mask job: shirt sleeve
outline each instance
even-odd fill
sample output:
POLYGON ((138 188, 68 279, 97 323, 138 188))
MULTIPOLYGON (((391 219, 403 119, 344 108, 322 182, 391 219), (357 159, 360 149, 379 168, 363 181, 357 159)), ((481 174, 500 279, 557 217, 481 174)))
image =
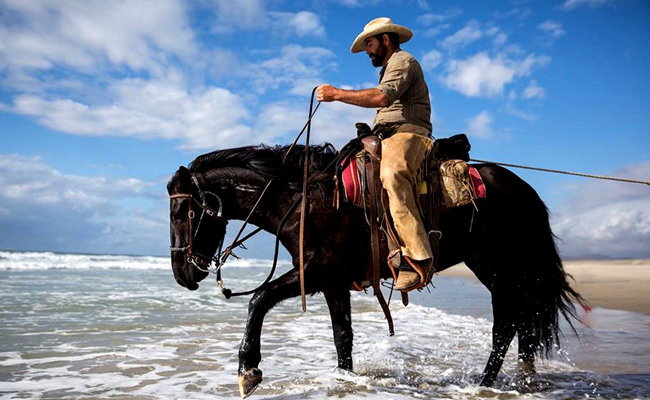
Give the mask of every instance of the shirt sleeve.
POLYGON ((387 97, 389 101, 390 105, 397 99, 399 99, 410 86, 412 82, 414 74, 412 72, 412 63, 407 59, 400 59, 387 65, 382 80, 376 88, 383 92, 387 97))

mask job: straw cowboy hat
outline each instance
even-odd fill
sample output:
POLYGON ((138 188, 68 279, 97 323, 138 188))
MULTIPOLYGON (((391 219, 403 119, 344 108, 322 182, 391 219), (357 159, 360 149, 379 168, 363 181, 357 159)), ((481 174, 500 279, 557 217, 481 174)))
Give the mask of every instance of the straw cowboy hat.
POLYGON ((393 32, 399 34, 399 44, 409 41, 413 34, 411 30, 401 25, 394 24, 390 18, 382 17, 373 20, 366 24, 363 31, 357 37, 354 41, 351 48, 351 53, 358 53, 364 50, 366 46, 364 41, 368 38, 381 33, 388 33, 393 32))

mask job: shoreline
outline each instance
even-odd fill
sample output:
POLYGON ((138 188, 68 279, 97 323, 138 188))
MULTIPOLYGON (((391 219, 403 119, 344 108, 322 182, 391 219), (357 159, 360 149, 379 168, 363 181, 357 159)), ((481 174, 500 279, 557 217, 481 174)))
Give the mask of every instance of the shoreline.
MULTIPOLYGON (((569 283, 578 293, 582 295, 591 307, 614 309, 640 313, 650 315, 650 259, 631 259, 627 260, 569 260, 563 262, 565 270, 573 279, 569 278, 569 283)), ((451 276, 469 278, 478 281, 472 272, 463 263, 441 272, 439 276, 451 276)))

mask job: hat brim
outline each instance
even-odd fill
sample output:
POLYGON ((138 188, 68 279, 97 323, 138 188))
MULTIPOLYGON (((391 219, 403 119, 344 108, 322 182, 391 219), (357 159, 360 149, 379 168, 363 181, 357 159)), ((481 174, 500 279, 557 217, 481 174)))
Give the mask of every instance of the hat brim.
POLYGON ((352 53, 358 53, 364 50, 366 46, 365 40, 370 37, 382 33, 389 33, 393 32, 398 34, 399 38, 399 44, 404 43, 411 39, 413 35, 412 31, 404 26, 393 24, 384 24, 360 33, 354 41, 350 49, 352 53))

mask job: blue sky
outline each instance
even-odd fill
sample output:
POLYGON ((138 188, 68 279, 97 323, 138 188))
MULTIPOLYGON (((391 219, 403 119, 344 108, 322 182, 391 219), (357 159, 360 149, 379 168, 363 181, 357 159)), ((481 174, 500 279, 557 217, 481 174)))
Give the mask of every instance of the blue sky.
MULTIPOLYGON (((350 54, 350 45, 367 21, 385 15, 413 30, 414 38, 402 47, 420 59, 431 92, 434 136, 445 137, 465 131, 471 139, 473 158, 645 180, 650 179, 650 3, 645 0, 514 0, 510 1, 432 0, 312 0, 85 1, 0 0, 0 249, 168 255, 168 202, 165 185, 175 170, 204 152, 241 145, 290 143, 304 123, 311 89, 322 82, 348 88, 374 87, 379 73, 364 54, 350 54)), ((552 213, 552 224, 564 256, 650 257, 650 186, 606 182, 523 170, 514 170, 536 189, 552 213)), ((315 117, 312 142, 331 141, 338 149, 354 135, 354 122, 372 120, 373 111, 335 103, 323 104, 315 117)), ((245 257, 271 258, 272 243, 269 235, 254 240, 245 257)))

